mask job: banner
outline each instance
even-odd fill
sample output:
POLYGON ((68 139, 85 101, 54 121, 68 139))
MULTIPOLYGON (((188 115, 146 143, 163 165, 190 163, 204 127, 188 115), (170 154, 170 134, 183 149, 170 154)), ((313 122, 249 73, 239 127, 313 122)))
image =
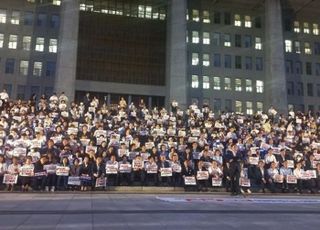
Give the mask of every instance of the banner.
POLYGON ((106 187, 106 183, 107 181, 106 177, 100 177, 96 179, 95 187, 97 188, 102 187, 106 187))
POLYGON ((56 175, 59 176, 69 176, 70 167, 69 169, 69 167, 57 166, 56 169, 56 175))
POLYGON ((168 177, 172 176, 172 168, 160 168, 161 177, 168 177))
POLYGON ((47 172, 45 171, 40 171, 42 172, 38 172, 34 173, 35 178, 36 177, 47 176, 47 172))
POLYGON ((181 171, 182 169, 180 164, 173 163, 172 166, 172 171, 176 173, 181 173, 181 171))
POLYGON ((259 157, 249 157, 249 163, 252 165, 258 165, 259 159, 259 157))
POLYGON ((134 169, 142 169, 143 167, 143 162, 144 161, 140 160, 135 159, 135 161, 134 159, 132 164, 134 169))
POLYGON ((276 174, 275 173, 274 178, 275 183, 283 183, 283 178, 284 180, 283 176, 284 175, 276 174))
POLYGON ((84 152, 89 153, 91 151, 93 151, 95 154, 97 151, 97 146, 86 146, 86 151, 84 152))
POLYGON ((24 176, 29 177, 34 176, 34 167, 32 166, 33 167, 29 166, 22 166, 20 169, 20 176, 24 176))
POLYGON ((297 180, 296 176, 292 175, 287 175, 286 178, 287 183, 290 184, 297 184, 297 180))
POLYGON ((145 146, 147 150, 151 150, 154 146, 154 142, 147 142, 146 141, 145 146))
POLYGON ((209 172, 207 171, 197 171, 197 180, 208 180, 209 178, 209 172))
POLYGON ((68 178, 68 185, 75 185, 80 186, 81 182, 80 181, 80 177, 76 177, 70 176, 68 178))
POLYGON ((89 182, 93 179, 89 176, 80 176, 80 181, 83 182, 89 182))
POLYGON ((3 184, 17 184, 18 176, 19 175, 5 174, 4 175, 3 180, 3 184))
POLYGON ((150 154, 146 152, 147 153, 140 153, 141 157, 142 157, 143 161, 147 161, 149 156, 150 156, 150 154))
POLYGON ((117 174, 118 172, 118 165, 113 165, 107 164, 106 167, 106 174, 117 174))
POLYGON ((250 179, 242 177, 241 177, 239 181, 240 186, 245 187, 250 187, 251 186, 250 179))
POLYGON ((316 179, 317 177, 317 171, 315 170, 307 170, 308 176, 309 174, 310 179, 316 179))
POLYGON ((154 174, 158 173, 158 167, 156 163, 155 163, 151 165, 148 165, 147 170, 147 174, 154 174))
POLYGON ((49 165, 44 165, 43 169, 46 170, 47 173, 50 174, 55 174, 56 173, 56 169, 57 165, 55 164, 47 164, 49 165))
POLYGON ((286 167, 290 168, 294 168, 294 161, 292 160, 287 160, 287 164, 288 166, 286 167))
POLYGON ((194 152, 192 153, 193 155, 193 159, 195 160, 199 160, 200 158, 200 152, 194 152))
POLYGON ((122 173, 130 173, 132 168, 131 165, 132 164, 127 163, 125 164, 120 164, 119 167, 119 172, 122 173))
POLYGON ((129 152, 129 159, 132 160, 140 153, 137 152, 129 152))
POLYGON ((186 176, 185 175, 184 180, 185 185, 196 185, 196 178, 193 176, 186 176))
POLYGON ((212 186, 214 187, 218 187, 222 186, 222 179, 220 178, 212 178, 212 186))

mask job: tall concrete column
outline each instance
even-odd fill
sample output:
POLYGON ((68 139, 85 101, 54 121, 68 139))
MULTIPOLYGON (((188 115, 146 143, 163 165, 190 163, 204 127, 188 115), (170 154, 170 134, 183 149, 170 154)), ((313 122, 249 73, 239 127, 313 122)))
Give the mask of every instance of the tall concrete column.
POLYGON ((288 109, 286 79, 285 63, 284 52, 284 43, 282 23, 282 17, 281 0, 266 0, 265 3, 265 24, 266 28, 265 32, 266 36, 265 35, 266 65, 266 75, 265 88, 266 102, 265 109, 268 109, 272 105, 275 109, 281 113, 287 113, 288 109))
POLYGON ((63 91, 69 97, 69 101, 73 101, 75 94, 76 69, 77 63, 77 52, 79 20, 79 0, 63 0, 61 7, 61 21, 59 37, 59 42, 57 60, 57 72, 55 82, 55 91, 59 94, 63 91))
POLYGON ((166 72, 166 84, 167 88, 166 101, 166 106, 168 107, 173 99, 174 99, 178 102, 180 107, 185 108, 187 105, 187 91, 188 87, 187 76, 187 55, 186 32, 187 28, 186 19, 186 11, 187 5, 186 0, 168 0, 167 27, 167 37, 166 72))

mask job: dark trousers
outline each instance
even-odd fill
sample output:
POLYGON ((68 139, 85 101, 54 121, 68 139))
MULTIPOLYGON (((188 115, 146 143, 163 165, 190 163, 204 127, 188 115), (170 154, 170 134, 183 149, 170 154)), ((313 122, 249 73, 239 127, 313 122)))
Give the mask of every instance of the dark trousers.
POLYGON ((66 190, 68 186, 68 176, 58 176, 57 179, 57 188, 60 190, 66 190))
POLYGON ((144 172, 141 170, 137 170, 139 171, 133 171, 131 174, 131 182, 134 183, 139 182, 137 183, 142 184, 144 181, 144 172))
POLYGON ((158 183, 157 178, 158 180, 158 176, 157 173, 145 173, 144 184, 146 185, 150 185, 154 186, 158 183))
POLYGON ((240 187, 239 183, 240 177, 240 171, 238 170, 233 170, 230 172, 230 176, 231 192, 234 193, 240 193, 240 187))
POLYGON ((45 176, 38 176, 34 178, 34 184, 33 186, 35 190, 44 190, 47 182, 47 177, 45 176))

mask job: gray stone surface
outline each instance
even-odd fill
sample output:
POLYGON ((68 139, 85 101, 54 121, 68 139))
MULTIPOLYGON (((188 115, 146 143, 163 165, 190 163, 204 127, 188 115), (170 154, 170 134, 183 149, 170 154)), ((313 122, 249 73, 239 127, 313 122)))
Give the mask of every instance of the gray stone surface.
POLYGON ((148 194, 93 194, 89 193, 65 194, 38 194, 34 193, 26 194, 19 194, 2 193, 0 205, 0 229, 130 229, 204 229, 208 228, 229 229, 319 229, 320 196, 264 196, 232 197, 225 195, 187 194, 160 194, 156 195, 148 194))

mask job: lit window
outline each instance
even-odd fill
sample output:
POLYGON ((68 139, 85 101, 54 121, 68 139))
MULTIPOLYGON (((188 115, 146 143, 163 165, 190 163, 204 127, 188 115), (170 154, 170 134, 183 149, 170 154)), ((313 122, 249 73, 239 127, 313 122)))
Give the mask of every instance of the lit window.
POLYGON ((241 27, 241 18, 239 14, 235 14, 234 25, 237 26, 241 27))
POLYGON ((20 12, 18 11, 13 11, 12 13, 11 20, 11 24, 19 25, 20 21, 20 12))
POLYGON ((28 74, 29 61, 22 60, 21 62, 20 60, 20 75, 27 76, 28 74))
POLYGON ((263 81, 259 80, 257 80, 256 83, 256 92, 259 93, 263 93, 264 91, 264 85, 263 81))
POLYGON ((23 38, 23 42, 22 47, 23 45, 23 50, 29 51, 31 47, 31 36, 24 36, 23 38))
POLYGON ((231 47, 231 38, 229 34, 224 34, 224 46, 227 47, 231 47))
POLYGON ((200 18, 199 17, 199 11, 194 9, 192 11, 192 20, 196 22, 199 22, 200 18))
POLYGON ((140 18, 144 18, 145 16, 145 9, 144 5, 139 5, 138 8, 138 17, 140 18))
POLYGON ((210 87, 209 77, 207 76, 203 76, 203 89, 209 89, 210 87))
POLYGON ((311 47, 309 42, 305 42, 304 44, 305 54, 309 54, 308 55, 312 54, 311 47))
POLYGON ((16 49, 17 47, 17 39, 18 39, 17 35, 10 35, 9 38, 8 48, 11 49, 16 49))
POLYGON ((319 28, 318 24, 313 24, 313 34, 315 35, 319 35, 319 28))
POLYGON ((263 103, 261 102, 257 102, 257 112, 263 112, 263 103))
POLYGON ((296 41, 294 42, 295 46, 295 53, 300 54, 301 52, 301 48, 300 41, 296 41))
POLYGON ((4 34, 0 34, 0 48, 3 48, 4 38, 4 34))
POLYGON ((290 40, 285 40, 285 52, 292 52, 292 41, 290 40))
POLYGON ((199 32, 197 31, 192 31, 192 43, 196 43, 195 44, 199 43, 199 32))
POLYGON ((248 101, 246 103, 246 114, 251 115, 253 114, 252 102, 248 101))
POLYGON ((300 33, 300 25, 298 21, 294 21, 294 32, 296 33, 300 33))
POLYGON ((258 50, 262 50, 262 42, 261 37, 255 37, 255 49, 258 50))
POLYGON ((203 23, 210 23, 210 18, 209 11, 203 11, 203 23))
POLYGON ((229 78, 224 78, 224 90, 228 90, 226 91, 232 90, 231 85, 231 79, 229 78))
POLYGON ((6 10, 0 9, 0 23, 6 23, 6 10))
POLYGON ((216 90, 221 90, 220 77, 214 77, 213 80, 214 80, 213 89, 216 90))
POLYGON ((45 51, 44 50, 44 38, 40 37, 39 37, 37 38, 36 39, 36 43, 35 50, 41 52, 45 51))
POLYGON ((303 32, 307 34, 311 33, 310 32, 309 25, 310 24, 305 22, 303 25, 304 25, 304 29, 303 32))
POLYGON ((57 5, 60 6, 61 4, 61 0, 53 0, 53 5, 57 5))
POLYGON ((235 112, 238 113, 242 113, 242 102, 240 101, 235 101, 235 112))
POLYGON ((210 33, 208 32, 203 32, 203 44, 210 44, 210 33))
POLYGON ((188 21, 189 20, 189 16, 188 9, 186 9, 186 20, 188 21))
POLYGON ((241 80, 242 79, 235 79, 235 91, 241 92, 242 90, 242 84, 240 83, 242 83, 241 80))
POLYGON ((49 42, 49 52, 52 53, 57 53, 57 42, 58 44, 57 39, 50 39, 49 42))
POLYGON ((191 87, 194 88, 198 88, 199 86, 199 84, 198 75, 192 75, 192 80, 191 87))
POLYGON ((42 62, 34 62, 34 66, 33 73, 34 76, 39 76, 39 78, 42 74, 42 62))
POLYGON ((246 92, 252 92, 253 88, 252 90, 252 80, 248 79, 246 79, 246 92))
POLYGON ((160 9, 159 19, 161 20, 165 20, 166 16, 165 9, 160 9))
POLYGON ((150 6, 146 6, 146 18, 150 18, 149 19, 152 17, 152 7, 150 6))
POLYGON ((80 5, 80 9, 81 11, 85 11, 86 9, 86 5, 82 3, 80 5))
POLYGON ((209 54, 203 54, 203 64, 202 62, 203 66, 209 67, 207 66, 210 66, 209 54))
POLYGON ((199 54, 197 53, 192 53, 192 65, 195 66, 199 64, 199 54))
POLYGON ((250 16, 245 16, 245 27, 247 28, 251 28, 252 27, 252 23, 251 18, 250 16))

